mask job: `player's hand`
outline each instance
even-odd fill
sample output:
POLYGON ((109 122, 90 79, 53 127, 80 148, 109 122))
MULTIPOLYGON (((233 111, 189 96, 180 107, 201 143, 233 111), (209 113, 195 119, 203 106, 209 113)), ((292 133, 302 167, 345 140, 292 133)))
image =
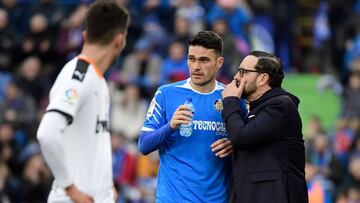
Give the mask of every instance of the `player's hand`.
POLYGON ((235 96, 240 98, 243 92, 246 82, 244 79, 237 80, 235 79, 225 87, 222 93, 222 97, 225 98, 231 96, 235 96))
POLYGON ((73 183, 72 185, 71 185, 65 189, 66 193, 70 198, 70 199, 76 203, 94 203, 94 201, 92 197, 84 193, 79 190, 78 189, 73 183))
POLYGON ((217 156, 221 158, 223 158, 232 154, 233 150, 233 147, 231 141, 227 138, 223 138, 216 141, 212 144, 211 145, 211 149, 215 154, 217 156))
POLYGON ((187 124, 192 121, 192 113, 190 107, 185 105, 180 105, 176 110, 174 113, 170 122, 170 127, 173 129, 177 129, 182 124, 187 124))

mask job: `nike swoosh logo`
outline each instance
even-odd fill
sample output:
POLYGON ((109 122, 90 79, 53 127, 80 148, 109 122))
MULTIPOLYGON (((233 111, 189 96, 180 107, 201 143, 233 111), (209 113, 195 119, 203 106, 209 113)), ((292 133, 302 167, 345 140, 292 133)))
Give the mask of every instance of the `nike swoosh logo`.
POLYGON ((256 116, 254 115, 249 115, 248 118, 252 118, 256 116))

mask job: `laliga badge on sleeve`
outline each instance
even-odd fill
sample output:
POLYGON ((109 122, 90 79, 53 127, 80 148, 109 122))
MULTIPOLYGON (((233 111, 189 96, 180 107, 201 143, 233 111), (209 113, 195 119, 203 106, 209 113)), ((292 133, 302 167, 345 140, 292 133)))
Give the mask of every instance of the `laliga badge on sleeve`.
POLYGON ((71 104, 74 104, 78 96, 77 90, 74 88, 69 88, 71 89, 67 89, 65 92, 65 94, 66 102, 67 102, 71 104))
POLYGON ((221 112, 222 112, 223 108, 223 106, 222 99, 217 99, 214 103, 214 107, 216 111, 221 112))

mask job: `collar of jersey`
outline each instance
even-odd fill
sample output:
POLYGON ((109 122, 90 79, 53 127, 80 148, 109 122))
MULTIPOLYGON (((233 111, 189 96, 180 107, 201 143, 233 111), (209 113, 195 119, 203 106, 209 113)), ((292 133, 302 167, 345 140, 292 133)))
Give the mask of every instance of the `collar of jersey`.
POLYGON ((100 78, 103 78, 103 75, 99 68, 97 67, 93 59, 88 56, 87 56, 83 54, 80 55, 79 54, 77 58, 80 59, 81 59, 92 65, 92 66, 97 74, 100 78))
POLYGON ((206 95, 212 94, 213 93, 217 90, 221 90, 224 88, 222 87, 218 84, 218 81, 216 81, 216 83, 215 87, 211 92, 205 93, 200 92, 196 90, 191 87, 190 82, 191 78, 189 78, 185 81, 187 82, 183 85, 180 85, 184 88, 190 89, 195 92, 199 94, 206 95))

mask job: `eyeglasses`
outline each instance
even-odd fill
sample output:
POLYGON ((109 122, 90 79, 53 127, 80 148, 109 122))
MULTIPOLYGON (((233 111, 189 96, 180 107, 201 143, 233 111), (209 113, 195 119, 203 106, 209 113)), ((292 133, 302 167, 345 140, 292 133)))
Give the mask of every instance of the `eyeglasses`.
POLYGON ((264 73, 264 71, 253 70, 241 68, 239 68, 238 71, 240 76, 243 77, 244 74, 248 72, 251 72, 264 73))

